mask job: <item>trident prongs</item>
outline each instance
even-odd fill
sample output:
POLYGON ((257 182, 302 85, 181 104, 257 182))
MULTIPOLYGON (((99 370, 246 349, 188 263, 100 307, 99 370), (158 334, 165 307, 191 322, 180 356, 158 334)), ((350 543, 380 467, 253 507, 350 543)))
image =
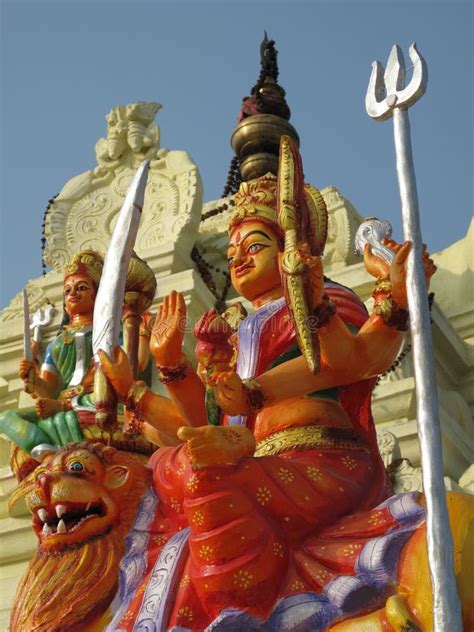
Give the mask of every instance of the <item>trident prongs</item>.
POLYGON ((414 104, 424 93, 426 89, 428 76, 426 62, 418 50, 414 42, 409 49, 409 56, 413 65, 413 74, 410 83, 405 87, 405 67, 403 55, 400 47, 396 44, 392 47, 385 72, 382 64, 375 60, 372 65, 372 70, 365 101, 367 113, 370 117, 381 120, 386 120, 392 116, 394 108, 407 108, 414 104))
POLYGON ((50 324, 55 310, 53 305, 49 301, 44 308, 39 308, 34 314, 30 325, 30 329, 33 330, 33 338, 35 342, 39 342, 41 338, 41 329, 50 324))

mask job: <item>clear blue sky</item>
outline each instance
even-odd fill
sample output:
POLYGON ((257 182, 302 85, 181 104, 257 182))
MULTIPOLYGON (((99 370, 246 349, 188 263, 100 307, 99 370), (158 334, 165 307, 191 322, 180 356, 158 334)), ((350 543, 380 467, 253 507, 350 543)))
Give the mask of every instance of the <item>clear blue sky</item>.
POLYGON ((256 81, 259 69, 259 46, 265 29, 278 45, 281 84, 286 88, 293 123, 299 131, 306 178, 320 188, 334 183, 362 214, 389 218, 401 239, 398 190, 395 176, 391 122, 379 123, 368 118, 363 104, 372 61, 378 59, 385 63, 392 44, 398 42, 405 50, 415 40, 428 62, 430 78, 427 94, 410 112, 424 239, 435 252, 461 238, 466 232, 473 209, 473 5, 471 1, 316 1, 193 2, 91 1, 2 1, 2 34, 1 287, 0 306, 5 306, 29 278, 41 276, 40 252, 41 222, 47 202, 73 176, 94 167, 94 144, 105 132, 105 115, 115 105, 142 100, 157 100, 164 105, 156 120, 161 127, 162 147, 187 150, 201 170, 207 201, 221 196, 231 155, 229 140, 241 100, 256 81))

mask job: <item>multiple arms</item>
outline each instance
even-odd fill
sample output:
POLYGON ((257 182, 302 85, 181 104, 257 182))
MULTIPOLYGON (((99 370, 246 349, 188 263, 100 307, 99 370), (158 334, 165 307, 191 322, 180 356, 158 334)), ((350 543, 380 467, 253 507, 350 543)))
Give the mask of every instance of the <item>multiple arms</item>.
MULTIPOLYGON (((264 391, 266 403, 270 404, 314 391, 359 381, 386 372, 400 348, 403 333, 386 323, 387 319, 379 313, 377 308, 356 335, 352 334, 337 314, 319 330, 322 363, 320 374, 311 374, 304 359, 300 357, 284 363, 258 377, 258 386, 264 391)), ((177 433, 181 426, 205 426, 207 421, 204 403, 205 387, 194 370, 183 361, 182 348, 186 319, 186 309, 183 296, 173 291, 164 301, 160 308, 151 334, 150 349, 171 399, 167 399, 148 391, 140 398, 140 413, 146 421, 142 432, 156 443, 177 442, 177 435, 182 439, 191 439, 185 432, 177 433), (157 432, 163 433, 167 439, 157 440, 157 432)), ((378 277, 385 277, 390 285, 390 301, 400 309, 406 309, 405 264, 410 247, 409 243, 400 245, 386 239, 386 244, 396 252, 394 260, 390 266, 366 249, 365 264, 370 273, 378 277)), ((249 414, 248 389, 233 370, 222 375, 215 385, 217 403, 227 414, 249 414)), ((116 357, 115 364, 101 354, 101 361, 108 376, 122 401, 126 401, 131 383, 131 376, 124 378, 123 354, 116 357)), ((312 293, 322 301, 322 271, 319 259, 309 263, 312 270, 312 293)), ((427 282, 436 268, 425 252, 423 259, 427 282)))
MULTIPOLYGON (((302 396, 308 393, 356 382, 381 374, 388 370, 400 349, 403 338, 403 332, 388 324, 376 304, 373 313, 356 334, 352 334, 337 313, 319 331, 319 340, 321 352, 321 371, 314 376, 308 369, 307 362, 301 356, 280 365, 258 377, 258 385, 264 392, 267 406, 294 397, 302 396)), ((385 279, 391 290, 377 294, 376 302, 382 300, 391 301, 394 309, 405 310, 407 305, 406 292, 406 260, 411 246, 409 242, 400 245, 391 240, 384 240, 384 244, 396 253, 391 265, 373 254, 367 246, 364 258, 368 272, 379 279, 385 279)), ((223 376, 217 387, 216 399, 223 410, 231 415, 252 413, 246 386, 236 373, 223 376)), ((314 304, 320 304, 323 294, 323 281, 322 266, 319 259, 308 255, 306 261, 311 271, 311 279, 314 304)), ((427 285, 436 268, 424 248, 423 261, 427 285)))

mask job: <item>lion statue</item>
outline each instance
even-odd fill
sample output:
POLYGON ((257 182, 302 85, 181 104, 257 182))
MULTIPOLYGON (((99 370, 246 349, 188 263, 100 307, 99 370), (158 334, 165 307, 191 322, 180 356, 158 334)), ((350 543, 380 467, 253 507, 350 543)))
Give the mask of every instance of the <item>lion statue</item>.
MULTIPOLYGON (((154 495, 150 473, 143 456, 118 450, 100 443, 75 444, 46 455, 36 469, 25 476, 11 498, 10 506, 24 496, 32 515, 32 524, 39 541, 36 552, 19 584, 11 616, 11 632, 96 632, 113 629, 113 611, 120 610, 123 593, 119 588, 119 576, 129 575, 130 566, 124 565, 132 532, 145 534, 145 528, 139 518, 151 513, 147 504, 148 495, 154 495)), ((426 547, 424 521, 416 530, 403 549, 399 559, 397 592, 388 598, 384 608, 341 621, 329 627, 329 632, 429 632, 432 628, 432 603, 426 547)), ((464 630, 474 630, 474 599, 470 570, 474 565, 474 496, 448 492, 448 503, 455 550, 455 568, 459 595, 463 604, 464 630)), ((294 629, 289 627, 269 626, 271 632, 294 629)), ((204 629, 190 622, 185 629, 195 631, 204 629)), ((156 629, 164 632, 167 628, 165 622, 156 629)), ((157 538, 157 546, 163 543, 157 538)))
POLYGON ((10 500, 10 506, 23 496, 32 514, 32 524, 39 541, 38 547, 19 584, 11 616, 11 632, 62 632, 103 630, 108 620, 107 609, 117 590, 120 561, 124 551, 126 535, 133 521, 142 497, 150 483, 149 472, 142 457, 97 443, 70 445, 48 455, 36 469, 24 478, 10 500))

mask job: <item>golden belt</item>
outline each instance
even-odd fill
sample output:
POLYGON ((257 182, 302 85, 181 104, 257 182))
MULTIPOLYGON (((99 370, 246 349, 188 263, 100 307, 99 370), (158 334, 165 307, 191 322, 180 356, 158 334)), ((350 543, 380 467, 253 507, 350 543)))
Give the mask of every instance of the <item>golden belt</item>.
POLYGON ((346 428, 313 425, 311 426, 299 427, 291 428, 276 432, 258 442, 256 447, 255 456, 262 456, 277 455, 286 452, 298 450, 307 450, 321 448, 336 448, 354 450, 363 450, 368 451, 368 447, 354 430, 346 428))

